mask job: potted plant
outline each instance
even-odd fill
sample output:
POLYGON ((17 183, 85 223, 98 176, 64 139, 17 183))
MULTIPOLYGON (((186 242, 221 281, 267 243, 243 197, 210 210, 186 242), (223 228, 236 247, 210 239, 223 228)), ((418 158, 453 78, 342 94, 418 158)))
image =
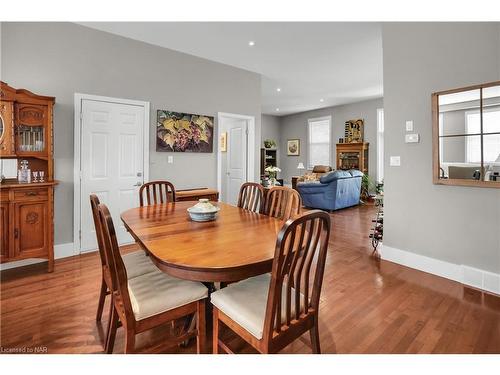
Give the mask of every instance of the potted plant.
POLYGON ((369 175, 365 174, 364 174, 362 178, 361 185, 361 190, 360 197, 361 203, 365 203, 372 200, 370 193, 371 192, 375 191, 376 187, 376 185, 374 181, 369 175))
POLYGON ((264 144, 265 148, 274 148, 276 147, 276 143, 275 141, 270 139, 266 139, 265 141, 264 139, 264 144))

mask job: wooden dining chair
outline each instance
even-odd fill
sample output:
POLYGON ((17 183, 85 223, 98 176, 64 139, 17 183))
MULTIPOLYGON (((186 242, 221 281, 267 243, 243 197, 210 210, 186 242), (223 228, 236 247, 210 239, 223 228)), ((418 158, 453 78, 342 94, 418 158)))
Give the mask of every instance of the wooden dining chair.
POLYGON ((108 350, 113 348, 114 341, 119 321, 125 330, 125 353, 132 353, 135 349, 135 335, 153 328, 196 313, 196 328, 186 330, 174 339, 179 344, 193 337, 197 336, 197 352, 202 354, 205 350, 206 333, 205 320, 205 307, 208 290, 204 285, 198 282, 177 279, 161 272, 148 273, 131 279, 127 277, 127 272, 120 252, 112 219, 108 209, 103 203, 98 205, 99 217, 103 230, 103 242, 107 263, 109 267, 111 283, 112 302, 114 307, 111 318, 108 350))
POLYGON ((330 218, 327 213, 314 209, 293 220, 288 220, 278 234, 271 274, 267 274, 244 280, 212 293, 211 300, 213 306, 213 353, 218 353, 220 347, 229 354, 233 352, 219 337, 220 321, 261 353, 276 353, 308 331, 310 332, 312 351, 317 354, 321 353, 318 326, 319 303, 330 232, 330 218), (313 268, 314 258, 317 262, 313 268))
POLYGON ((139 193, 140 206, 158 204, 172 202, 176 202, 176 194, 174 185, 168 181, 152 181, 143 184, 140 188, 139 193))
POLYGON ((262 185, 257 183, 247 182, 241 185, 239 195, 238 202, 237 206, 246 210, 249 210, 254 212, 261 213, 263 210, 265 200, 264 197, 264 189, 262 185))
POLYGON ((265 214, 279 219, 286 220, 300 214, 301 210, 302 202, 300 195, 296 190, 281 186, 276 186, 269 189, 266 197, 264 209, 265 214))
MULTIPOLYGON (((100 203, 99 198, 94 194, 90 194, 90 201, 95 229, 99 255, 100 256, 102 273, 100 292, 96 316, 96 321, 101 321, 106 296, 110 294, 111 286, 111 278, 108 264, 107 264, 103 241, 103 229, 99 218, 98 207, 100 203)), ((127 271, 127 275, 129 279, 152 272, 160 272, 156 266, 152 262, 142 251, 136 251, 134 252, 123 255, 123 262, 127 271)), ((105 336, 105 351, 108 351, 107 346, 109 334, 109 327, 105 336)))

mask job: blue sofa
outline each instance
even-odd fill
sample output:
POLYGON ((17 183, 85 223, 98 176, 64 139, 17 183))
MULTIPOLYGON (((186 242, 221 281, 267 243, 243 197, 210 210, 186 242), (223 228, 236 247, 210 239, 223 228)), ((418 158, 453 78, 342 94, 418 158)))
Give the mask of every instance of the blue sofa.
POLYGON ((327 210, 336 210, 352 206, 358 205, 360 200, 361 184, 363 173, 358 170, 351 170, 347 171, 337 170, 320 177, 319 181, 311 182, 299 182, 296 187, 302 198, 304 207, 315 208, 327 210))

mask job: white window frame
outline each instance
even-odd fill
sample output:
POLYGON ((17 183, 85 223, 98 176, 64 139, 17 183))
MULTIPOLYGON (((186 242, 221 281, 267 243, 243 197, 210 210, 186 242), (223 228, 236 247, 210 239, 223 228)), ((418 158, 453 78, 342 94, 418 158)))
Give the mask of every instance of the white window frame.
POLYGON ((385 127, 384 108, 378 108, 377 111, 377 180, 380 184, 384 178, 384 131, 385 127))
POLYGON ((309 170, 313 169, 314 165, 311 165, 311 154, 310 129, 311 123, 315 122, 324 121, 328 121, 329 125, 328 150, 329 148, 328 157, 328 166, 332 166, 332 146, 331 148, 332 142, 332 116, 325 116, 321 117, 313 118, 307 120, 307 167, 309 170))

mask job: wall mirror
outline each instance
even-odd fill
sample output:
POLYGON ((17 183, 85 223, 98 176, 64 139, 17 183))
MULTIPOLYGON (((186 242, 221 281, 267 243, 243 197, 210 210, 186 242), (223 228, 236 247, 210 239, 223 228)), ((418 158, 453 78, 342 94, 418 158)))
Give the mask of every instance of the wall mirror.
POLYGON ((485 84, 439 92, 432 94, 433 136, 433 183, 438 184, 500 188, 500 81, 485 84))

